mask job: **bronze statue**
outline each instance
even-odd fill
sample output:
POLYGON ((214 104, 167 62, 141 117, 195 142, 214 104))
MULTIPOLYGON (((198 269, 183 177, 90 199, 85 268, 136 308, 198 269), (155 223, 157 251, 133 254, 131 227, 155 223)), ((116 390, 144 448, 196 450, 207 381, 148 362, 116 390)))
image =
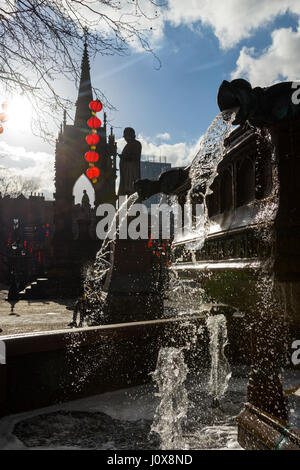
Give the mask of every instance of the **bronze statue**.
POLYGON ((81 206, 83 209, 87 209, 89 210, 91 206, 90 204, 90 200, 86 190, 84 188, 83 193, 83 194, 81 202, 81 206))
POLYGON ((264 88, 258 87, 253 88, 249 82, 243 79, 236 79, 230 82, 224 80, 219 88, 217 101, 221 111, 238 108, 237 114, 234 123, 235 125, 248 123, 255 127, 266 127, 271 126, 279 122, 300 117, 300 106, 298 102, 299 90, 297 93, 297 83, 289 82, 278 83, 269 87, 264 88))
POLYGON ((123 153, 119 155, 120 159, 120 176, 119 195, 129 195, 135 193, 134 182, 140 179, 140 165, 141 153, 142 147, 140 142, 136 140, 135 130, 129 127, 124 129, 123 137, 127 143, 122 152, 123 153))

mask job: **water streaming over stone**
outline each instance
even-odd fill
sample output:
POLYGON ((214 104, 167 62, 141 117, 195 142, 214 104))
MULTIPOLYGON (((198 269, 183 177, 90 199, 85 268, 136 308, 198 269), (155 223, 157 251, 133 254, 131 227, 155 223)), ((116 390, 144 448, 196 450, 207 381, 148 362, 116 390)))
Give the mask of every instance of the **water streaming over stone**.
MULTIPOLYGON (((190 167, 189 175, 191 182, 191 187, 187 196, 187 203, 191 208, 193 198, 203 198, 203 210, 199 217, 200 220, 196 220, 194 224, 197 236, 197 240, 187 244, 186 248, 193 252, 202 248, 207 237, 209 229, 209 222, 206 199, 212 192, 211 187, 218 173, 217 169, 224 156, 224 141, 230 135, 232 128, 232 124, 236 115, 236 110, 230 110, 219 113, 212 122, 202 139, 200 144, 200 148, 190 167)), ((193 223, 191 216, 187 225, 192 229, 193 223)))
POLYGON ((221 399, 224 395, 228 388, 229 381, 231 377, 231 368, 225 354, 225 348, 228 343, 227 327, 226 322, 226 318, 222 313, 217 315, 209 315, 206 321, 206 325, 209 333, 209 350, 211 359, 210 376, 209 374, 208 388, 209 392, 213 399, 213 404, 218 405, 221 399))
MULTIPOLYGON (((188 398, 184 382, 187 374, 187 367, 184 361, 183 348, 161 348, 156 369, 152 376, 160 388, 158 395, 161 399, 156 411, 151 431, 158 433, 161 439, 161 449, 167 449, 183 448, 184 442, 182 434, 182 423, 187 414, 188 408, 188 398)), ((206 198, 211 192, 210 188, 217 174, 217 168, 224 155, 224 139, 229 136, 236 113, 234 110, 226 113, 219 113, 209 127, 201 142, 199 151, 193 161, 190 168, 191 189, 188 194, 187 202, 191 205, 192 197, 199 196, 203 198, 204 210, 201 216, 201 220, 196 221, 197 241, 186 245, 186 249, 192 250, 201 249, 208 234, 209 224, 206 203, 206 198)), ((229 364, 225 356, 224 349, 227 343, 227 337, 226 318, 222 315, 208 317, 207 324, 210 337, 211 370, 209 384, 209 389, 215 401, 219 401, 226 391, 231 374, 229 364)), ((192 227, 191 219, 188 227, 192 227)))
MULTIPOLYGON (((199 242, 202 248, 205 239, 208 233, 208 220, 205 199, 211 192, 210 187, 217 175, 217 168, 223 156, 224 150, 223 140, 229 135, 235 115, 235 111, 230 111, 219 113, 209 127, 201 141, 200 148, 190 167, 191 188, 188 195, 188 203, 192 194, 201 194, 204 198, 204 210, 196 223, 198 236, 201 232, 203 236, 197 239, 197 246, 193 244, 188 248, 192 250, 199 249, 199 242), (202 232, 201 225, 203 226, 202 232)), ((107 232, 106 238, 103 240, 102 245, 96 256, 94 264, 85 268, 84 279, 84 290, 87 295, 92 318, 98 324, 103 318, 102 310, 105 300, 105 295, 103 291, 103 286, 105 278, 111 266, 110 259, 111 245, 120 231, 123 222, 128 215, 131 208, 138 198, 138 194, 135 193, 125 200, 116 213, 107 232)))
MULTIPOLYGON (((183 429, 189 407, 188 395, 185 384, 189 369, 185 361, 184 350, 188 350, 197 339, 196 332, 183 349, 174 347, 162 348, 159 352, 156 369, 152 375, 158 387, 157 395, 160 399, 154 415, 151 432, 159 436, 161 442, 160 449, 184 449, 189 447, 184 440, 183 429)), ((198 239, 196 244, 189 244, 187 248, 191 250, 202 248, 208 233, 209 225, 206 204, 206 198, 211 192, 210 188, 217 174, 217 168, 224 155, 224 140, 230 133, 235 115, 235 111, 218 114, 202 139, 199 151, 193 161, 190 168, 191 188, 188 194, 187 203, 191 202, 193 196, 197 195, 203 198, 203 210, 199 219, 196 223, 198 239), (199 243, 199 233, 203 234, 199 243)), ((110 261, 109 257, 112 243, 120 229, 123 220, 127 215, 132 205, 136 202, 138 195, 134 193, 123 205, 127 202, 127 212, 122 205, 116 214, 101 248, 97 254, 94 265, 87 271, 85 279, 85 288, 94 311, 101 315, 101 311, 103 303, 101 296, 103 281, 110 267, 110 261), (115 235, 110 234, 115 229, 115 235), (123 219, 118 220, 121 214, 123 219)), ((226 390, 230 376, 229 365, 224 354, 227 337, 226 320, 223 315, 208 317, 207 324, 210 336, 211 370, 209 385, 212 396, 215 400, 219 400, 226 390)))
POLYGON ((180 449, 186 449, 183 434, 183 424, 186 418, 188 409, 188 398, 185 386, 185 382, 188 371, 188 367, 185 363, 183 348, 169 347, 171 348, 161 348, 159 352, 156 368, 152 376, 158 387, 158 392, 155 394, 161 399, 156 409, 151 429, 151 432, 159 435, 161 441, 160 446, 161 450, 180 449))

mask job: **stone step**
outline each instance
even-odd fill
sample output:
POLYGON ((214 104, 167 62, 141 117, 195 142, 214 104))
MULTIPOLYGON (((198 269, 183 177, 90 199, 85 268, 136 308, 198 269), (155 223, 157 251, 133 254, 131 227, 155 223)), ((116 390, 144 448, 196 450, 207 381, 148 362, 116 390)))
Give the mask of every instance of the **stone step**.
POLYGON ((55 285, 57 284, 47 278, 38 278, 23 290, 19 294, 21 300, 38 300, 54 298, 76 298, 81 294, 81 290, 78 288, 76 288, 71 280, 68 283, 68 279, 62 286, 55 285))
POLYGON ((41 299, 45 297, 44 287, 45 287, 48 280, 47 278, 39 278, 35 281, 34 281, 22 291, 19 293, 20 297, 20 299, 25 300, 36 300, 41 299))

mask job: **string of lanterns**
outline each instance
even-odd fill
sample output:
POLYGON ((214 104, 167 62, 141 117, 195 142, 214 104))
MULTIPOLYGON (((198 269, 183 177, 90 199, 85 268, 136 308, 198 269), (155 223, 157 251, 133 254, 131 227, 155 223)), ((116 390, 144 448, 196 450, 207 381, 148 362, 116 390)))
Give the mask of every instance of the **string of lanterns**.
POLYGON ((87 124, 90 129, 90 134, 86 136, 85 140, 90 147, 89 151, 85 153, 85 160, 89 163, 89 167, 86 171, 87 177, 94 183, 96 183, 100 174, 100 169, 94 165, 99 159, 99 155, 96 151, 96 147, 100 140, 99 136, 97 133, 97 129, 101 127, 101 121, 97 116, 96 118, 96 113, 101 111, 103 106, 99 100, 94 100, 89 103, 89 107, 91 111, 92 117, 88 119, 87 124))
POLYGON ((6 103, 2 103, 1 107, 3 111, 3 112, 0 112, 0 134, 2 134, 4 130, 4 129, 1 123, 7 121, 7 116, 5 112, 4 112, 7 108, 7 104, 6 103))

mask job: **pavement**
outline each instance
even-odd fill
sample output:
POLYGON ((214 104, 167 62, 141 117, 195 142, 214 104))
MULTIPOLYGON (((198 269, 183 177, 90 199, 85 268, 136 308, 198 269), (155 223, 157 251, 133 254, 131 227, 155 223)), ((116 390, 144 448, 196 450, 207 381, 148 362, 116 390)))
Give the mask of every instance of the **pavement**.
POLYGON ((74 300, 68 299, 46 300, 23 300, 15 302, 10 302, 6 301, 8 290, 7 286, 0 285, 0 330, 0 336, 7 335, 34 332, 55 330, 68 328, 68 324, 72 321, 73 313, 72 307, 74 300))

